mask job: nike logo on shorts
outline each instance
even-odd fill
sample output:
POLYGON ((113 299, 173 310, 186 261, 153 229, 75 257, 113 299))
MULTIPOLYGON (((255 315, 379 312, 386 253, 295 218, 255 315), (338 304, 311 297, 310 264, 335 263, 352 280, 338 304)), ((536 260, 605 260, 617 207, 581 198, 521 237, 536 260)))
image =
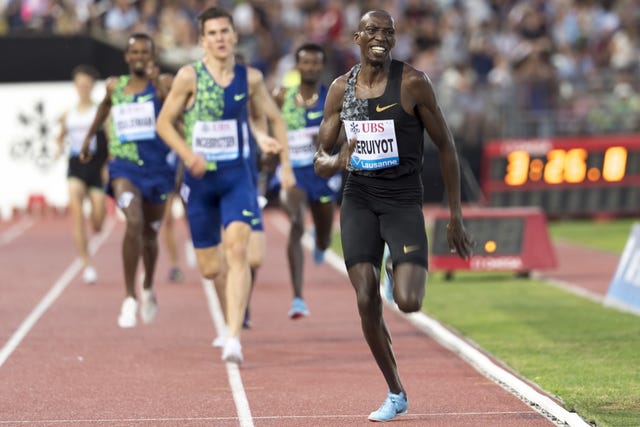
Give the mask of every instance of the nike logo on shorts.
POLYGON ((409 253, 414 252, 420 249, 420 246, 418 245, 404 245, 403 248, 404 255, 409 253))

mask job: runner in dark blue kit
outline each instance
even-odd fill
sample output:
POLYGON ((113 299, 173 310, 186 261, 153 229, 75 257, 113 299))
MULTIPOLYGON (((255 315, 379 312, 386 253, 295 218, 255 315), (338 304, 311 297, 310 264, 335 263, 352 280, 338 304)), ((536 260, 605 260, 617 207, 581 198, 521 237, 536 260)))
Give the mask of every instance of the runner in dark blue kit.
POLYGON ((321 81, 322 73, 327 58, 322 47, 316 44, 308 43, 301 46, 295 51, 296 67, 300 75, 300 85, 280 89, 275 96, 276 101, 280 107, 288 127, 288 141, 289 157, 296 179, 296 186, 288 190, 281 190, 280 198, 291 223, 287 248, 287 253, 294 297, 288 314, 290 318, 295 319, 309 315, 309 311, 303 297, 303 253, 301 241, 305 226, 306 209, 309 205, 314 226, 315 242, 313 252, 313 259, 316 264, 322 263, 325 251, 330 244, 336 202, 341 186, 341 174, 339 173, 330 178, 326 178, 316 175, 313 165, 313 157, 316 150, 318 128, 322 120, 327 88, 321 81))
POLYGON ((364 13, 353 41, 360 47, 361 61, 348 72, 334 80, 330 87, 318 139, 319 147, 314 159, 315 170, 320 175, 328 177, 344 167, 349 171, 344 187, 341 208, 341 233, 345 262, 350 280, 356 292, 358 309, 365 338, 389 388, 387 397, 379 409, 369 415, 370 421, 388 421, 408 410, 407 394, 401 382, 391 344, 391 337, 384 322, 379 280, 384 244, 388 243, 393 263, 393 295, 399 309, 407 313, 421 310, 427 276, 427 241, 422 210, 423 188, 421 177, 425 129, 437 147, 450 210, 447 238, 451 251, 464 258, 470 257, 472 244, 464 228, 461 209, 459 163, 453 139, 437 102, 431 82, 425 74, 400 61, 391 60, 390 51, 395 45, 395 26, 393 18, 386 11, 375 10, 364 13), (337 148, 340 132, 343 126, 348 142, 337 148))
POLYGON ((164 213, 166 199, 174 186, 174 174, 166 160, 169 149, 155 132, 156 117, 171 85, 172 76, 160 73, 154 62, 154 42, 148 34, 136 33, 129 37, 124 57, 130 71, 128 75, 110 77, 106 82, 106 94, 99 106, 92 124, 85 139, 80 155, 81 159, 89 159, 90 140, 108 117, 109 151, 111 158, 108 164, 109 178, 107 193, 114 198, 126 219, 126 229, 122 247, 126 296, 122 304, 118 323, 121 328, 136 327, 138 306, 143 323, 151 323, 157 315, 157 302, 153 282, 158 252, 157 236, 164 213), (139 306, 135 284, 136 269, 141 256, 144 268, 144 280, 139 306))
POLYGON ((168 145, 181 157, 186 169, 182 194, 186 204, 187 216, 200 272, 204 277, 214 280, 219 295, 226 295, 221 300, 228 327, 228 335, 223 347, 222 357, 223 361, 240 364, 243 360, 240 336, 251 285, 248 249, 252 223, 259 218, 255 187, 248 167, 249 132, 252 131, 257 143, 265 153, 279 153, 286 144, 286 125, 266 88, 260 70, 236 63, 234 53, 238 38, 231 15, 223 9, 214 7, 204 10, 198 17, 201 41, 205 54, 203 59, 180 68, 158 119, 158 131, 168 145), (254 123, 270 123, 275 139, 254 123), (182 117, 184 123, 184 137, 176 127, 176 121, 182 117))

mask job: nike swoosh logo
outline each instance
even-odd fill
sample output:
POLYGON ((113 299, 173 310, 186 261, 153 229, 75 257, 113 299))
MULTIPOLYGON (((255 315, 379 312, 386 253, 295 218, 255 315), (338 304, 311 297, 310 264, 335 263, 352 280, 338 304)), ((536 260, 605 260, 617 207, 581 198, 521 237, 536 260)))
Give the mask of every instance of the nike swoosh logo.
POLYGON ((154 97, 154 94, 148 94, 146 95, 140 96, 137 98, 137 102, 140 103, 146 102, 150 100, 154 97))
POLYGON ((398 104, 396 103, 394 103, 392 104, 381 107, 380 107, 378 103, 376 106, 376 112, 382 112, 388 109, 393 107, 394 106, 398 104))
POLYGON ((406 254, 416 251, 420 249, 420 246, 418 245, 412 245, 406 246, 408 245, 404 245, 403 248, 403 252, 406 254))
POLYGON ((309 111, 307 114, 307 118, 310 120, 315 120, 323 116, 323 111, 309 111))
POLYGON ((253 212, 246 209, 243 209, 242 211, 242 215, 246 217, 250 217, 254 216, 254 214, 253 212))
POLYGON ((242 93, 240 94, 236 94, 234 95, 234 99, 235 101, 239 101, 243 99, 244 97, 245 99, 246 93, 242 93))

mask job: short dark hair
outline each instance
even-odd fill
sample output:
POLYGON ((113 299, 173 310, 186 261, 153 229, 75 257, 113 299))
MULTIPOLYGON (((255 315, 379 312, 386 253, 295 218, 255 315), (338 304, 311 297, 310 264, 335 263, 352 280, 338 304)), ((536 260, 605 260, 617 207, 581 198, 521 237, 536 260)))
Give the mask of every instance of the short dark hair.
POLYGON ((314 43, 306 43, 297 48, 297 49, 295 53, 295 57, 296 63, 300 61, 300 55, 302 51, 307 51, 314 52, 322 54, 324 64, 326 61, 326 54, 322 46, 319 45, 314 43))
POLYGON ((235 27, 232 15, 224 9, 217 7, 211 7, 206 9, 202 12, 197 17, 200 34, 203 34, 205 22, 211 19, 224 18, 228 19, 233 29, 235 30, 235 27))
POLYGON ((99 73, 96 68, 91 65, 85 64, 80 64, 73 68, 71 75, 72 79, 76 79, 74 78, 79 74, 85 74, 91 77, 96 81, 99 77, 99 73))
POLYGON ((152 53, 155 52, 155 43, 153 39, 149 34, 140 32, 138 32, 130 34, 127 40, 127 44, 125 49, 125 53, 129 48, 129 42, 131 39, 136 40, 144 40, 150 43, 152 53))

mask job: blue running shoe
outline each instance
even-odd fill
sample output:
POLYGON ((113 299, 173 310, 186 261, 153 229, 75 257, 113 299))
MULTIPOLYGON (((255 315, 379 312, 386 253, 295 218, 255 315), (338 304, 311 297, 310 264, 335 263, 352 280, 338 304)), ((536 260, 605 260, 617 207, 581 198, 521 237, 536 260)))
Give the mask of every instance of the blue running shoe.
POLYGON ((321 250, 315 246, 314 245, 313 254, 313 260, 316 265, 320 265, 324 262, 325 252, 326 251, 321 250))
POLYGON ((326 251, 321 250, 317 247, 316 236, 315 228, 311 228, 309 232, 309 233, 314 239, 314 247, 312 252, 313 260, 316 265, 320 265, 324 262, 325 252, 326 251))
POLYGON ((379 422, 386 422, 391 420, 398 415, 405 414, 408 409, 408 401, 404 393, 394 394, 389 391, 386 399, 378 410, 371 413, 368 418, 370 421, 379 422))
POLYGON ((287 315, 292 319, 296 319, 307 316, 310 314, 308 309, 305 303, 301 298, 295 297, 292 302, 291 307, 287 315))

